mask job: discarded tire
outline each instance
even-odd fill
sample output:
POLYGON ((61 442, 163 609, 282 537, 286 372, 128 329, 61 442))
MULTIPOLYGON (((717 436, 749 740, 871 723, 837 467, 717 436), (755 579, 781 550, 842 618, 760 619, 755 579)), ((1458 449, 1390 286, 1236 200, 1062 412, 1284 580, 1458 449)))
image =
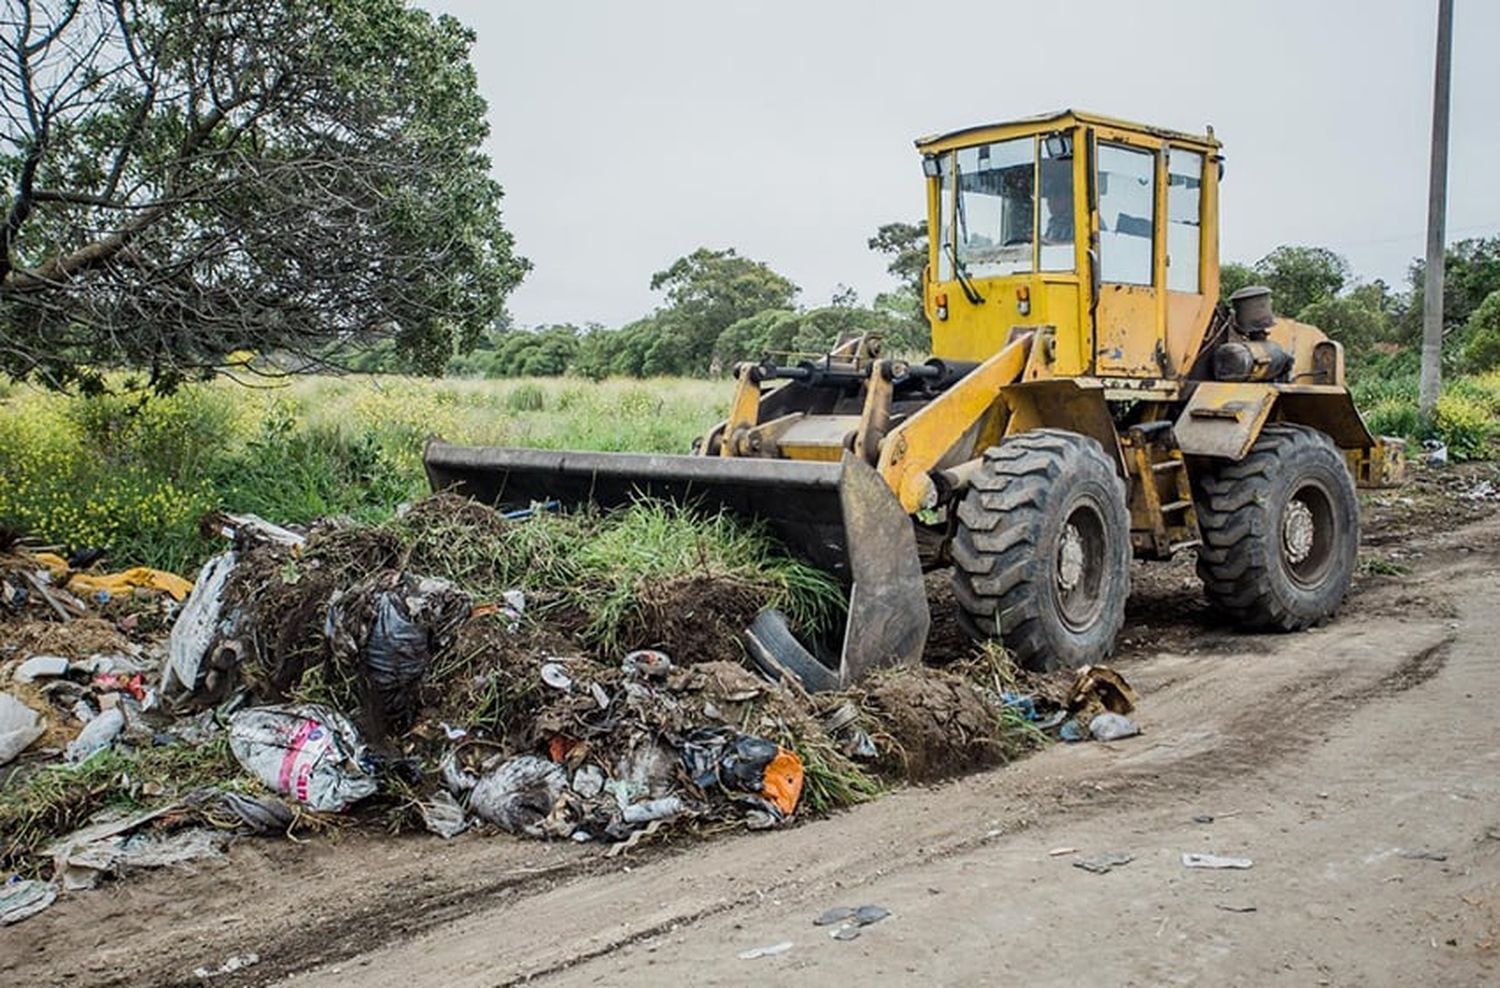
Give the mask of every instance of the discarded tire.
POLYGON ((1244 628, 1288 631, 1305 628, 1334 614, 1346 594, 1355 568, 1359 535, 1359 514, 1354 485, 1343 456, 1327 435, 1304 425, 1268 424, 1246 458, 1199 472, 1196 505, 1202 540, 1198 553, 1198 572, 1210 602, 1244 628))
POLYGON ((958 527, 953 541, 954 589, 964 627, 975 638, 1000 637, 1023 666, 1041 671, 1092 664, 1109 655, 1122 622, 1129 589, 1129 522, 1124 483, 1096 440, 1073 432, 1045 429, 1013 436, 987 451, 958 510, 958 527))

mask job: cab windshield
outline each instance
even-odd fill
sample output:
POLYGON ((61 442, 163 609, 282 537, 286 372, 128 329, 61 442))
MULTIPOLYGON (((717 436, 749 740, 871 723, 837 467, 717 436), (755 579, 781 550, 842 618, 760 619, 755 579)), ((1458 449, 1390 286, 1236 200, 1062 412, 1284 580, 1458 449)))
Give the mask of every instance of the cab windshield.
POLYGON ((1074 267, 1074 231, 1071 156, 1051 156, 1042 140, 1035 135, 955 150, 940 161, 940 278, 952 278, 955 262, 961 276, 972 278, 1000 276, 1037 271, 1071 271, 1074 267))

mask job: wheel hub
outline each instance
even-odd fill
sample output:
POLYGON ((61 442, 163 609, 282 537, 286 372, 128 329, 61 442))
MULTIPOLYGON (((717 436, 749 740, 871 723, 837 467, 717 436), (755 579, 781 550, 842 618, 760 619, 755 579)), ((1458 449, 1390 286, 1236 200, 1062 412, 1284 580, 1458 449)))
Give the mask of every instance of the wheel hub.
POLYGON ((1282 532, 1283 550, 1288 561, 1294 565, 1302 564, 1310 555, 1315 542, 1316 526, 1312 510, 1300 500, 1293 500, 1288 503, 1283 519, 1282 532))
POLYGON ((1065 525, 1058 551, 1057 579, 1059 588, 1065 592, 1071 591, 1077 587, 1082 579, 1085 560, 1085 550, 1082 536, 1077 527, 1071 522, 1065 525))

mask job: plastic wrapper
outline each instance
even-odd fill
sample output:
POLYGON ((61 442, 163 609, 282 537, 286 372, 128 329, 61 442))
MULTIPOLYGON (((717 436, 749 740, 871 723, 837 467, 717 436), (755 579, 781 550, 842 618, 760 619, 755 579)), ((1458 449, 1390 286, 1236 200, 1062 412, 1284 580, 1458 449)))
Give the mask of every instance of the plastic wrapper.
POLYGON ((389 571, 345 593, 336 594, 329 603, 325 631, 337 663, 359 669, 367 700, 364 719, 376 740, 391 732, 404 731, 414 721, 419 704, 421 684, 433 655, 445 647, 470 611, 470 600, 445 580, 389 571))
POLYGON ((0 765, 8 764, 46 731, 39 714, 11 693, 0 693, 0 765))
POLYGON ((474 787, 469 797, 469 809, 482 819, 500 826, 509 832, 540 836, 547 835, 546 823, 568 785, 568 776, 564 767, 547 759, 527 755, 508 760, 483 776, 474 787))
POLYGON ((168 658, 163 677, 163 693, 193 692, 197 687, 204 658, 218 632, 221 620, 222 596, 227 580, 236 563, 235 552, 229 551, 213 557, 205 563, 191 593, 182 607, 168 639, 168 658))
POLYGON ((229 721, 231 750, 243 768, 269 788, 319 812, 339 812, 377 791, 377 783, 371 772, 365 746, 357 730, 344 716, 325 707, 310 704, 251 708, 234 714, 229 721))

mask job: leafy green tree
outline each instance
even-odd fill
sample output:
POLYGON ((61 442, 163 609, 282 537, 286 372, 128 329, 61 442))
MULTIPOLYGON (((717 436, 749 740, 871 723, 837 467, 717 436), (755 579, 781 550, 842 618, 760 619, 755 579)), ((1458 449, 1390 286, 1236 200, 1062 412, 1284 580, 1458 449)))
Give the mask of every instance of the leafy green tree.
POLYGON ((892 222, 882 225, 866 243, 870 249, 889 257, 887 271, 898 278, 904 286, 919 293, 921 274, 928 260, 927 227, 925 223, 892 222))
POLYGON ((1464 334, 1466 338, 1462 354, 1462 363, 1466 370, 1477 373, 1493 370, 1500 366, 1500 288, 1489 294, 1472 312, 1466 324, 1464 334))
POLYGON ((871 308, 885 317, 886 353, 912 356, 925 356, 931 353, 931 329, 923 309, 919 291, 904 287, 896 291, 877 295, 872 304, 871 308))
POLYGON ((662 333, 659 317, 652 315, 617 329, 603 329, 588 333, 580 341, 572 369, 580 375, 596 380, 612 375, 644 377, 648 351, 661 339, 662 333))
POLYGON ((242 0, 19 0, 0 23, 0 107, 0 373, 59 386, 99 387, 98 365, 146 367, 156 388, 211 371, 235 350, 298 355, 310 361, 387 338, 415 367, 436 372, 494 322, 528 267, 501 221, 501 195, 483 150, 486 111, 469 58, 474 34, 450 17, 435 17, 400 0, 303 0, 297 3, 247 3, 242 0))
POLYGON ((1258 276, 1251 266, 1235 262, 1229 262, 1221 265, 1220 272, 1220 294, 1221 300, 1226 302, 1232 294, 1245 287, 1256 284, 1258 276))
POLYGON ((1351 273, 1347 260, 1327 248, 1299 246, 1280 246, 1258 261, 1253 268, 1256 279, 1271 289, 1274 310, 1279 313, 1296 314, 1315 303, 1330 299, 1339 294, 1350 280, 1351 273))
POLYGON ((499 333, 488 348, 478 349, 449 363, 449 373, 483 376, 487 378, 545 378, 567 372, 579 345, 579 330, 570 323, 536 328, 532 330, 512 330, 499 333))
POLYGON ((1370 305, 1367 297, 1351 295, 1326 298, 1311 304, 1296 315, 1297 320, 1317 327, 1334 339, 1344 344, 1349 353, 1360 354, 1389 336, 1391 320, 1388 314, 1370 305))
POLYGON ((713 346, 724 330, 737 321, 767 309, 790 309, 799 290, 795 284, 759 261, 739 256, 734 249, 712 250, 701 248, 652 276, 651 289, 665 292, 667 307, 659 314, 660 330, 665 335, 660 346, 652 348, 645 357, 644 373, 704 373, 715 357, 713 346))
MULTIPOLYGON (((1500 235, 1495 237, 1466 239, 1449 246, 1445 252, 1443 321, 1445 334, 1462 330, 1478 307, 1493 293, 1500 290, 1500 235)), ((1421 339, 1425 270, 1425 260, 1419 258, 1413 261, 1408 273, 1409 301, 1398 317, 1399 335, 1404 342, 1415 342, 1421 339)))
POLYGON ((786 309, 768 309, 735 322, 725 329, 716 342, 715 349, 728 363, 744 360, 758 360, 767 355, 794 351, 802 323, 802 314, 786 309))
POLYGON ((898 291, 877 297, 874 308, 891 313, 895 318, 889 341, 905 352, 929 352, 931 329, 923 306, 921 276, 928 259, 927 224, 895 222, 882 225, 866 243, 869 248, 890 257, 886 270, 900 280, 898 291))
POLYGON ((728 327, 716 343, 715 350, 728 362, 759 359, 768 356, 786 359, 822 355, 843 339, 868 333, 879 333, 892 340, 892 330, 900 324, 900 317, 888 311, 848 304, 833 304, 828 306, 803 312, 787 310, 767 310, 737 322, 728 327))

